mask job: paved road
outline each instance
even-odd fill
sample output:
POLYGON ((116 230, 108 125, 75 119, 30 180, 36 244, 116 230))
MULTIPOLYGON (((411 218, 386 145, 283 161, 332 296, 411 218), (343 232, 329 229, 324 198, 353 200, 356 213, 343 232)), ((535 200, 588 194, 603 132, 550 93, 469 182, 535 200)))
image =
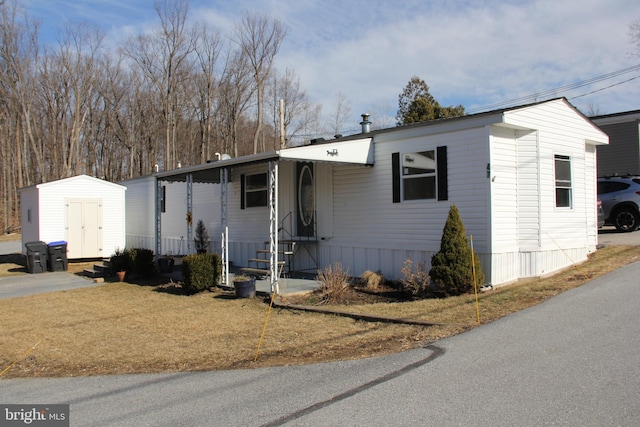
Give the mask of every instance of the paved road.
POLYGON ((229 426, 278 425, 325 426, 329 425, 378 426, 446 425, 509 426, 571 425, 575 426, 640 425, 640 337, 637 326, 640 322, 640 262, 625 267, 539 305, 454 337, 436 342, 425 348, 373 359, 303 366, 217 372, 51 379, 0 380, 0 403, 71 403, 71 426, 229 426))

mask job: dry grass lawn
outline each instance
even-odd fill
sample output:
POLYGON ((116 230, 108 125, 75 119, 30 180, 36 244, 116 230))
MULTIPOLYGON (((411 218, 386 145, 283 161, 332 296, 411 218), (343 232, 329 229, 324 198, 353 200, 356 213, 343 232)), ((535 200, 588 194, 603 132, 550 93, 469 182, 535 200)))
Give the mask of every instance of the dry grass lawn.
MULTIPOLYGON (((295 364, 370 357, 423 346, 432 341, 464 331, 477 325, 475 295, 466 295, 454 298, 344 306, 334 305, 332 309, 446 323, 451 325, 429 327, 358 321, 346 317, 275 308, 271 312, 258 358, 253 362, 268 311, 268 304, 261 299, 235 299, 231 294, 220 291, 184 296, 159 291, 157 287, 118 283, 108 283, 102 286, 5 300, 0 300, 0 323, 4 327, 0 343, 0 371, 11 366, 1 378, 85 375, 230 369, 295 364)), ((640 259, 640 247, 614 246, 597 251, 587 263, 549 278, 523 281, 479 295, 481 322, 486 323, 543 301, 621 266, 640 259)), ((300 298, 291 298, 290 302, 300 303, 300 298)))

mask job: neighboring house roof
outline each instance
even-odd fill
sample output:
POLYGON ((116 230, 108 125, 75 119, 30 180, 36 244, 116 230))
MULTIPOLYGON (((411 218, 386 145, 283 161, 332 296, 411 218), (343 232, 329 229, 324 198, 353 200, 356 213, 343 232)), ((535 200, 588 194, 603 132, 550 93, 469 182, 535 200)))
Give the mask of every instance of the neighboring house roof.
POLYGON ((640 121, 640 110, 633 110, 631 111, 621 112, 610 114, 590 117, 591 120, 599 125, 605 125, 621 123, 635 121, 640 121))

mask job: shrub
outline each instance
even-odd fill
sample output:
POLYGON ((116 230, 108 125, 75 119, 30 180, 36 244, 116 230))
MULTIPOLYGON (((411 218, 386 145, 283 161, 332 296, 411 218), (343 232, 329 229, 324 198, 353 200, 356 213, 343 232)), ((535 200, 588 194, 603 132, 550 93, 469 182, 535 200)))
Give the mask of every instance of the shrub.
POLYGON ((205 253, 209 248, 210 239, 204 223, 202 219, 199 219, 197 223, 195 232, 194 243, 196 249, 198 253, 205 253))
POLYGON ((360 279, 366 290, 374 292, 379 290, 382 285, 384 284, 385 280, 383 276, 380 271, 375 272, 367 270, 368 271, 363 272, 360 279))
POLYGON ((350 284, 350 277, 339 262, 335 262, 333 266, 327 266, 324 270, 318 272, 317 280, 320 281, 320 287, 316 292, 319 297, 320 303, 329 303, 338 302, 341 300, 341 296, 349 290, 350 284))
POLYGON ((474 285, 474 279, 472 261, 472 252, 475 263, 475 271, 477 283, 481 285, 484 281, 484 276, 480 266, 479 258, 472 250, 467 239, 464 225, 456 206, 452 204, 443 231, 440 250, 432 257, 431 268, 429 275, 439 289, 447 295, 458 295, 473 291, 474 285))
POLYGON ((129 251, 125 249, 122 250, 118 248, 111 256, 109 260, 109 265, 112 275, 120 271, 131 271, 132 267, 131 255, 129 251))
POLYGON ((414 265, 412 259, 406 259, 403 267, 401 271, 404 277, 401 281, 401 290, 414 296, 426 293, 429 287, 430 279, 425 267, 425 263, 421 262, 417 263, 414 271, 414 265))
POLYGON ((154 255, 153 251, 149 249, 139 248, 135 248, 130 250, 131 259, 132 263, 132 269, 135 274, 145 277, 153 277, 156 272, 155 266, 154 255))
POLYGON ((184 256, 182 264, 182 271, 184 282, 183 287, 186 291, 194 293, 202 291, 218 283, 221 268, 219 255, 214 253, 206 253, 202 254, 195 254, 184 256))

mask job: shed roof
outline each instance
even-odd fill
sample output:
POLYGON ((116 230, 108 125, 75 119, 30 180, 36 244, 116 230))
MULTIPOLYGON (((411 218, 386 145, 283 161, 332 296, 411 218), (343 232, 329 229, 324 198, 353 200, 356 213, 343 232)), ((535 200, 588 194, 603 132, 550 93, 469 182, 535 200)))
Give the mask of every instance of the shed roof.
POLYGON ((72 182, 79 181, 86 181, 91 183, 95 185, 104 185, 122 189, 122 190, 126 190, 126 187, 122 185, 94 177, 83 174, 75 176, 42 183, 26 187, 21 188, 20 191, 37 188, 40 189, 58 186, 67 184, 72 182))

